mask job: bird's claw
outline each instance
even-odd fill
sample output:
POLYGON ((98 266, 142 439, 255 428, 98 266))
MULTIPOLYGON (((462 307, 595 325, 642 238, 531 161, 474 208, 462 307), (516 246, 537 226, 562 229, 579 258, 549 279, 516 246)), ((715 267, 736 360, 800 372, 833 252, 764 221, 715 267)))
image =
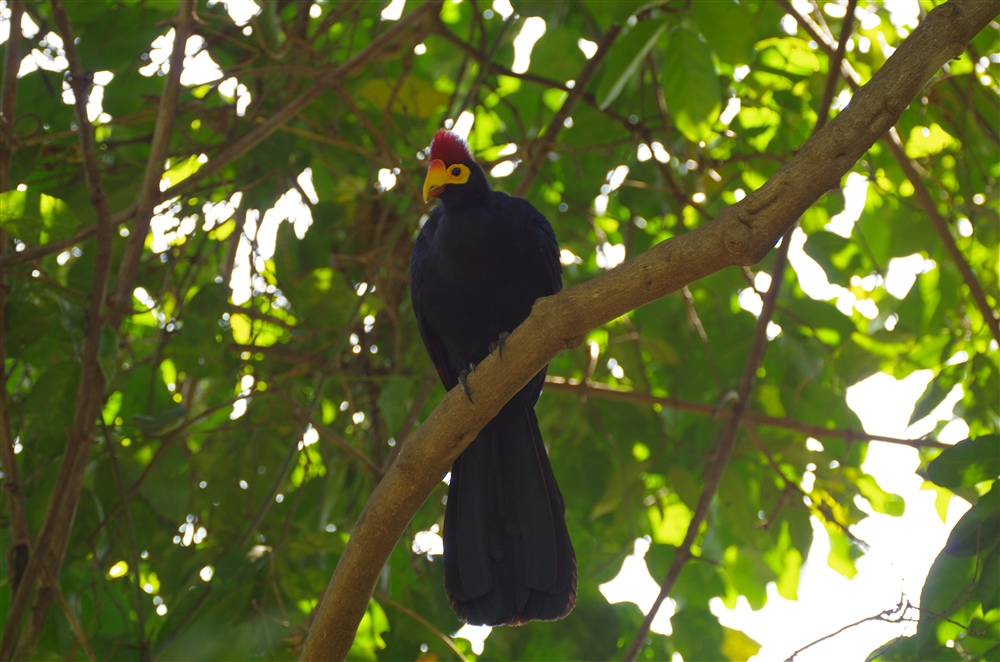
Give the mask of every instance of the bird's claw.
POLYGON ((494 350, 498 351, 499 358, 502 359, 502 351, 506 341, 510 334, 509 332, 501 332, 499 336, 497 341, 490 343, 489 348, 489 353, 492 354, 494 350))
POLYGON ((470 363, 468 369, 461 371, 458 376, 458 382, 461 389, 468 399, 470 403, 474 403, 467 382, 467 378, 470 372, 474 370, 476 366, 474 363, 470 363))

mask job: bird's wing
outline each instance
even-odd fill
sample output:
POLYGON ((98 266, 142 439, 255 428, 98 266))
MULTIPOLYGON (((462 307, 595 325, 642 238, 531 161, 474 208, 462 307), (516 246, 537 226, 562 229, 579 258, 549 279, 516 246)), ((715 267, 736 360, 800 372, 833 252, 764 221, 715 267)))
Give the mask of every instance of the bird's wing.
POLYGON ((418 236, 413 249, 410 268, 410 286, 412 306, 422 340, 445 388, 449 390, 458 384, 457 377, 450 369, 443 343, 425 315, 423 306, 424 286, 423 278, 426 258, 430 249, 431 240, 436 230, 440 207, 434 209, 418 236))
MULTIPOLYGON (((510 198, 518 207, 516 212, 519 217, 528 219, 533 250, 537 251, 533 265, 537 265, 533 283, 536 290, 533 294, 537 298, 553 295, 562 289, 561 266, 558 243, 553 229, 545 216, 524 199, 510 198)), ((541 392, 547 370, 546 365, 530 383, 536 401, 541 392)))
POLYGON ((540 263, 544 265, 545 283, 544 281, 545 292, 539 296, 548 296, 556 293, 562 289, 560 253, 557 240, 553 230, 547 219, 542 214, 532 207, 532 223, 535 228, 539 239, 538 246, 540 253, 540 263))

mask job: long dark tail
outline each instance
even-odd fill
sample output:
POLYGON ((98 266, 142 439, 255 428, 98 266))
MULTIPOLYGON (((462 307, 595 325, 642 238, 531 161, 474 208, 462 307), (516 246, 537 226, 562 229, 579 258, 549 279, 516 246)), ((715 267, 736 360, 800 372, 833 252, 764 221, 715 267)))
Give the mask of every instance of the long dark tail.
POLYGON ((577 584, 576 559, 565 521, 563 498, 556 483, 529 398, 520 392, 496 416, 453 464, 444 525, 444 558, 447 590, 459 619, 474 625, 518 625, 533 620, 554 620, 564 617, 574 608, 577 584))

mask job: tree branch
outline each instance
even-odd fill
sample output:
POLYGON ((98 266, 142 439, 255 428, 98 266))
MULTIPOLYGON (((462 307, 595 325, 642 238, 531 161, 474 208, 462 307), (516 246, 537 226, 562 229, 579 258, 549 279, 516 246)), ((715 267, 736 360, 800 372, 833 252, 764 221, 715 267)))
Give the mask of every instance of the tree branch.
POLYGON ((1000 11, 1000 0, 954 0, 933 10, 841 114, 804 144, 795 159, 780 169, 761 188, 721 212, 715 220, 661 244, 594 279, 537 301, 529 318, 508 337, 502 361, 495 354, 485 359, 469 377, 469 387, 479 394, 472 404, 459 389, 453 389, 410 438, 371 496, 354 529, 320 605, 303 652, 303 660, 344 659, 383 566, 408 523, 450 465, 505 402, 561 350, 577 346, 591 329, 675 291, 684 285, 729 266, 753 264, 763 258, 802 213, 828 190, 839 185, 840 179, 892 124, 935 72, 957 53, 1000 11))
MULTIPOLYGON (((5 387, 0 394, 0 463, 4 474, 2 488, 8 497, 10 526, 13 536, 6 551, 8 578, 12 594, 17 591, 25 565, 29 558, 32 537, 22 498, 19 471, 10 424, 9 395, 5 387)), ((0 193, 11 189, 10 172, 12 157, 13 131, 17 85, 17 73, 21 58, 21 22, 25 4, 23 0, 15 0, 11 5, 10 30, 3 61, 4 78, 0 90, 0 143, 4 148, 0 163, 0 193)), ((3 385, 7 383, 7 351, 6 334, 8 322, 7 311, 7 274, 0 272, 0 375, 3 385)), ((9 240, 6 232, 0 228, 0 258, 7 254, 9 247, 9 240)))
POLYGON ((195 5, 194 0, 184 0, 180 6, 174 28, 175 38, 169 62, 169 71, 166 77, 160 99, 159 111, 150 146, 150 152, 135 208, 136 222, 130 230, 128 242, 120 263, 115 291, 112 296, 107 325, 116 329, 123 318, 132 308, 132 287, 146 241, 154 208, 163 197, 160 193, 160 183, 177 113, 178 99, 181 87, 180 82, 187 42, 192 33, 195 5))
POLYGON ((946 251, 956 266, 987 326, 996 341, 1000 343, 1000 321, 995 306, 990 305, 980 282, 958 247, 946 220, 939 211, 925 183, 917 172, 915 163, 907 156, 894 126, 881 141, 886 144, 905 175, 914 187, 914 194, 919 205, 923 209, 939 237, 946 251))
POLYGON ((57 582, 82 485, 94 420, 102 402, 104 379, 98 359, 105 308, 105 297, 112 259, 112 230, 107 196, 102 186, 93 126, 87 116, 87 102, 92 81, 82 66, 62 0, 52 0, 53 20, 63 41, 69 68, 69 83, 73 93, 82 164, 90 201, 96 213, 97 248, 90 304, 87 313, 87 332, 81 358, 82 363, 72 427, 43 523, 20 585, 13 598, 0 649, 0 659, 30 657, 40 634, 49 608, 56 597, 54 587, 43 579, 38 584, 29 622, 18 638, 18 633, 30 595, 40 577, 46 574, 57 582))
MULTIPOLYGON (((598 382, 584 383, 550 375, 546 378, 545 391, 549 393, 556 392, 573 393, 583 397, 591 397, 644 405, 656 405, 711 418, 732 416, 732 409, 720 409, 714 405, 645 393, 614 388, 598 382)), ((793 430, 817 439, 840 439, 850 442, 875 441, 918 448, 946 448, 952 445, 928 439, 909 439, 869 434, 860 430, 828 428, 787 417, 781 418, 753 412, 745 412, 744 421, 759 425, 793 430)))

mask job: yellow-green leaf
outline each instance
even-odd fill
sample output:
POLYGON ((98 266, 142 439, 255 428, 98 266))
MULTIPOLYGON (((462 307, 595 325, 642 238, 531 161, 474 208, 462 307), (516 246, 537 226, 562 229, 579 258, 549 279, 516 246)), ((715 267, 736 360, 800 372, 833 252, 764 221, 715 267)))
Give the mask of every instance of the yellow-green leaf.
POLYGON ((958 149, 962 144, 935 122, 928 127, 914 127, 911 131, 905 146, 906 155, 914 159, 920 158, 936 154, 947 149, 958 149))
POLYGON ((0 227, 24 242, 35 245, 45 244, 71 236, 80 224, 78 218, 69 206, 61 199, 33 190, 22 191, 14 190, 0 194, 0 227))

